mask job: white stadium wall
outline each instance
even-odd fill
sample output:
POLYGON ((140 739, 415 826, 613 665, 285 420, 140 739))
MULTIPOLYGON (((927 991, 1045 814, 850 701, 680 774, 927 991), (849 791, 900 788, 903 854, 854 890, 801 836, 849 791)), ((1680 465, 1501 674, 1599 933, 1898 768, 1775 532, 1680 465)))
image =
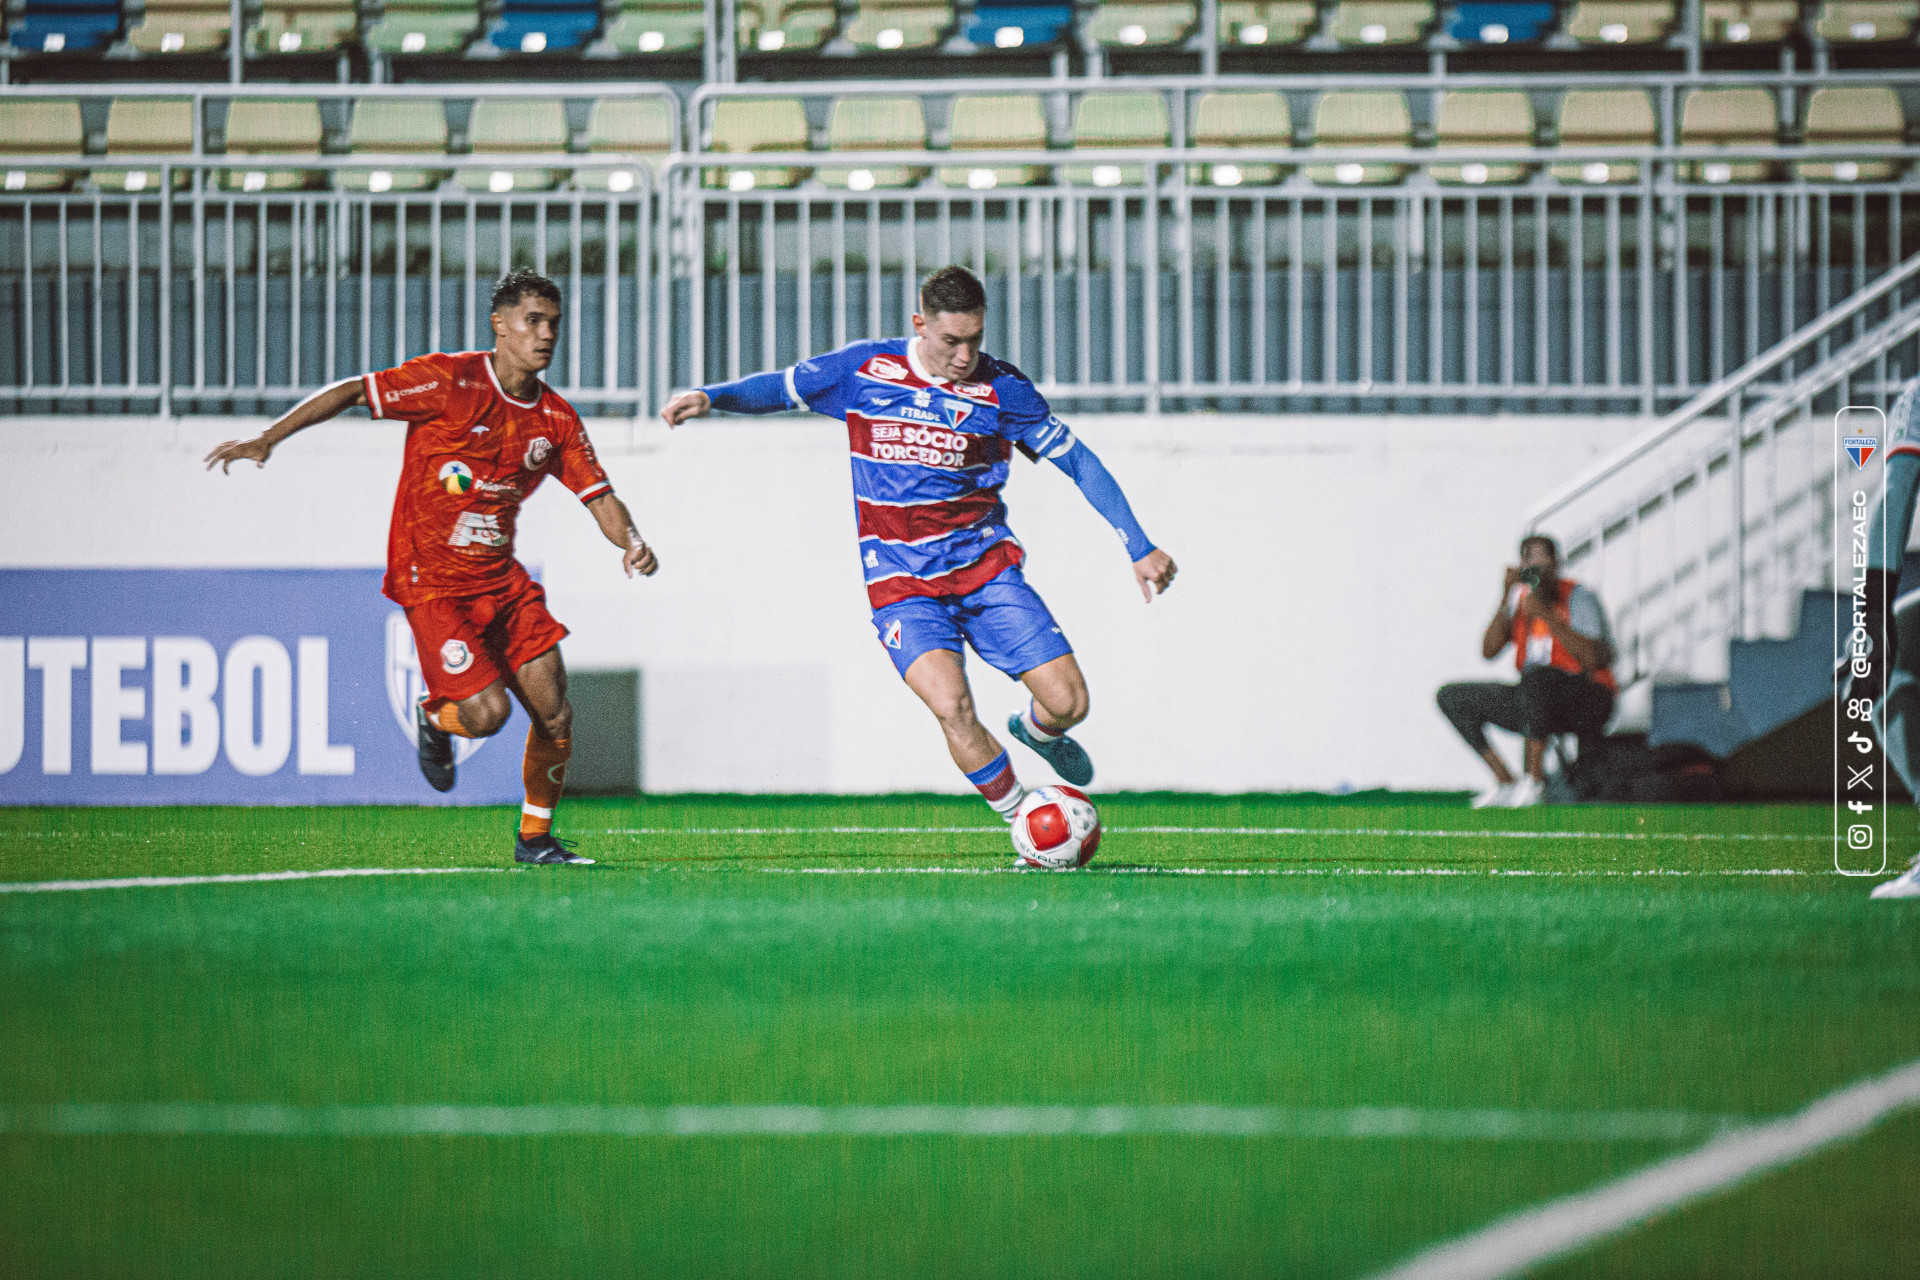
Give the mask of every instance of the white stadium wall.
MULTIPOLYGON (((1633 418, 1134 416, 1078 417, 1074 426, 1122 482, 1144 526, 1181 564, 1175 590, 1143 606, 1114 536, 1055 469, 1016 462, 1007 500, 1029 557, 1027 571, 1075 644, 1092 689, 1093 715, 1080 733, 1099 767, 1099 788, 1212 791, 1461 788, 1480 783, 1481 768, 1434 710, 1433 690, 1448 679, 1512 677, 1510 664, 1480 662, 1477 645, 1529 501, 1632 433, 1633 418)), ((710 420, 677 430, 613 419, 588 424, 603 461, 664 565, 654 580, 628 582, 591 520, 558 485, 547 485, 523 510, 519 553, 546 581, 554 613, 573 629, 563 651, 572 668, 642 670, 644 783, 649 791, 873 792, 964 789, 929 716, 900 684, 870 627, 856 559, 843 428, 825 419, 710 420)), ((0 515, 0 568, 366 569, 380 567, 401 443, 394 427, 353 418, 321 426, 287 443, 266 469, 206 474, 199 461, 212 445, 259 429, 251 418, 0 420, 17 481, 0 515)), ((995 729, 1024 702, 1016 685, 970 659, 982 720, 995 729)), ((4 718, 41 715, 37 672, 4 718)), ((125 738, 140 738, 139 700, 121 702, 125 738)), ((143 678, 136 667, 121 675, 128 699, 143 678)), ((1038 761, 1015 748, 1018 768, 1038 776, 1038 761)))

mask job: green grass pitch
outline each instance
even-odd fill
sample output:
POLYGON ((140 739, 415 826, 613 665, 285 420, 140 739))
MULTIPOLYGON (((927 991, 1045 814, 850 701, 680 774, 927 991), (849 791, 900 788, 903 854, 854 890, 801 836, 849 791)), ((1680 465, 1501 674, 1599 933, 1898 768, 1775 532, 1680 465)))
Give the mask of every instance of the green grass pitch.
MULTIPOLYGON (((684 798, 566 802, 561 823, 597 867, 513 869, 505 810, 0 810, 0 880, 16 882, 345 868, 487 868, 469 873, 1 894, 0 1273, 9 1276, 881 1277, 1362 1276, 1509 1213, 1595 1185, 1696 1145, 1720 1125, 1787 1114, 1850 1082, 1920 1058, 1920 903, 1869 902, 1866 882, 1832 875, 1829 813, 1819 807, 1569 808, 1483 814, 1451 796, 1102 798, 1108 836, 1088 873, 1011 873, 1006 835, 976 799, 684 798), (736 1107, 881 1108, 1155 1107, 1274 1108, 1300 1122, 1273 1132, 600 1132, 569 1128, 565 1115, 733 1114, 736 1107), (481 1108, 503 1131, 429 1132, 407 1127, 439 1105, 481 1108), (47 1132, 20 1118, 72 1112, 92 1104, 97 1131, 47 1132), (337 1108, 391 1118, 393 1132, 327 1132, 337 1108), (236 1133, 232 1116, 263 1114, 317 1131, 236 1133), (178 1129, 124 1124, 146 1104, 177 1104, 178 1129), (508 1131, 528 1115, 564 1118, 542 1131, 508 1131)), ((1907 1111, 1864 1136, 1542 1268, 1550 1276, 1882 1276, 1909 1273, 1920 1255, 1920 1113, 1907 1111)), ((1895 849, 1920 841, 1902 813, 1895 849)))

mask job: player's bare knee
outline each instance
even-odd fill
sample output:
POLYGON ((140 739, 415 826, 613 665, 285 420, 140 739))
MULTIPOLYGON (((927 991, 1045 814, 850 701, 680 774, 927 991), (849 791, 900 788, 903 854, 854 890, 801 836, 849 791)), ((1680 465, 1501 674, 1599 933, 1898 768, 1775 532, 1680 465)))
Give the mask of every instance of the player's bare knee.
POLYGON ((962 690, 954 694, 939 696, 928 704, 949 736, 966 734, 977 721, 974 705, 969 692, 962 690))
POLYGON ((551 740, 570 740, 573 712, 570 703, 563 702, 560 708, 554 713, 540 717, 538 723, 541 735, 551 740))
POLYGON ((510 705, 503 691, 490 689, 461 703, 459 710, 461 724, 471 736, 481 738, 493 736, 504 726, 510 714, 510 705))
POLYGON ((1034 700, 1044 714, 1050 728, 1063 729, 1072 728, 1086 719, 1090 710, 1090 699, 1086 687, 1082 684, 1068 689, 1052 691, 1046 698, 1035 695, 1034 700))

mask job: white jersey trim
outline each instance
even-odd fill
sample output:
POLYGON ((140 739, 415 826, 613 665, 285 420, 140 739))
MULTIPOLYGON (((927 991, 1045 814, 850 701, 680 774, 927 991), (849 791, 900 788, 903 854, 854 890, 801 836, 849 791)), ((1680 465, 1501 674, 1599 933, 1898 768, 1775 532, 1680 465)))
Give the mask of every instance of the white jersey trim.
MULTIPOLYGON (((538 407, 540 401, 540 395, 531 401, 523 401, 515 398, 504 391, 495 371, 490 354, 483 356, 482 362, 497 393, 509 403, 519 407, 528 408, 538 407)), ((545 384, 537 379, 537 383, 541 386, 541 396, 546 392, 545 384)))

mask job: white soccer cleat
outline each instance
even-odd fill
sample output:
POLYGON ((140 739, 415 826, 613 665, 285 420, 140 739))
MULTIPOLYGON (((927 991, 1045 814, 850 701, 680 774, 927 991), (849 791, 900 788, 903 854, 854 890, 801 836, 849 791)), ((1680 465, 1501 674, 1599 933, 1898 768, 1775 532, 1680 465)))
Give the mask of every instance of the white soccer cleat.
POLYGON ((1895 879, 1884 882, 1873 889, 1869 896, 1874 899, 1901 899, 1920 898, 1920 857, 1916 857, 1907 871, 1895 879))
POLYGON ((1472 798, 1470 808, 1477 809, 1492 807, 1497 808, 1508 807, 1508 800, 1515 783, 1495 783, 1472 798))
POLYGON ((1543 784, 1529 776, 1522 776, 1510 789, 1503 807, 1512 808, 1534 807, 1542 803, 1544 789, 1543 784))

